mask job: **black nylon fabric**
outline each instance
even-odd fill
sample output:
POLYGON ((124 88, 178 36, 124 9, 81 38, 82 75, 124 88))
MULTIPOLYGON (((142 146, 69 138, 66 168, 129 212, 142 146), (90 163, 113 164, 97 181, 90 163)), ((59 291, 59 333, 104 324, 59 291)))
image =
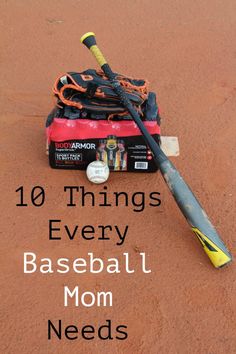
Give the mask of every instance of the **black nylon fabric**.
MULTIPOLYGON (((82 119, 103 120, 107 120, 111 114, 110 110, 107 112, 101 109, 94 109, 94 111, 91 110, 89 111, 84 108, 82 110, 72 106, 65 105, 61 102, 59 102, 59 107, 55 107, 53 111, 49 114, 46 126, 49 126, 52 122, 54 117, 57 118, 67 118, 72 120, 75 119, 82 119)), ((156 94, 153 92, 149 92, 147 100, 142 104, 141 109, 142 114, 141 119, 147 121, 156 121, 159 126, 160 124, 160 118, 158 106, 156 100, 156 94)), ((133 120, 133 119, 128 112, 123 115, 114 115, 112 120, 116 121, 125 120, 133 120)))
MULTIPOLYGON (((80 73, 74 72, 69 72, 59 78, 54 86, 54 92, 58 99, 65 104, 78 107, 79 108, 84 108, 89 111, 96 111, 96 110, 112 114, 125 112, 125 109, 122 105, 109 80, 101 73, 91 68, 80 73)), ((147 84, 145 80, 132 79, 116 73, 116 77, 124 88, 127 96, 134 106, 139 107, 143 104, 147 97, 147 92, 146 88, 147 84)))

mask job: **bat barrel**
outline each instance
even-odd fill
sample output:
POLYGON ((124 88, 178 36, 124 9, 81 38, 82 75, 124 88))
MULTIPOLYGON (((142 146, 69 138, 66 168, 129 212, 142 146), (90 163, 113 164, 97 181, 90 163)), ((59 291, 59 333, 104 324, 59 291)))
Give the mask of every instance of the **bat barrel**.
POLYGON ((215 267, 218 268, 222 267, 232 261, 232 257, 228 250, 221 239, 216 230, 210 221, 207 215, 194 195, 190 188, 170 161, 166 160, 159 165, 160 169, 163 176, 180 209, 190 225, 193 231, 199 240, 208 256, 215 267))

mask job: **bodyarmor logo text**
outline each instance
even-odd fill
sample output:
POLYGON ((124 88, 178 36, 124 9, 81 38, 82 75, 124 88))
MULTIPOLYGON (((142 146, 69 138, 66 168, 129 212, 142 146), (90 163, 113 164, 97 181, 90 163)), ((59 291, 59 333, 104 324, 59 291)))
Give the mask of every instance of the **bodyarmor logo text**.
POLYGON ((56 142, 55 145, 56 148, 59 149, 96 149, 96 145, 93 143, 86 143, 72 142, 74 143, 68 142, 56 142))

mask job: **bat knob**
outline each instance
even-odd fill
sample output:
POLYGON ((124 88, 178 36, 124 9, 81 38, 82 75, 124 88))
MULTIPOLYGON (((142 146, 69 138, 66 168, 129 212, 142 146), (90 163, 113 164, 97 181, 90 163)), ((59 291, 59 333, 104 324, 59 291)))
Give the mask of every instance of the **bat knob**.
POLYGON ((95 34, 92 32, 88 32, 84 34, 80 39, 81 43, 83 43, 89 50, 91 46, 96 45, 96 41, 95 34))

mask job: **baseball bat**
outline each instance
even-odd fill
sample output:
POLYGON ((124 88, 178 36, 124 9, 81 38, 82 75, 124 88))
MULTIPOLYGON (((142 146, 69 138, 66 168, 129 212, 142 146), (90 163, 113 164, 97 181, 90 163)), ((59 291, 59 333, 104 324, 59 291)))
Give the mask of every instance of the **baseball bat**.
POLYGON ((172 163, 167 157, 145 127, 138 113, 126 95, 126 94, 106 60, 101 51, 97 45, 95 35, 93 32, 88 32, 81 37, 81 41, 92 53, 103 71, 111 83, 112 86, 124 107, 127 109, 140 130, 146 143, 149 147, 160 170, 162 175, 170 190, 178 206, 188 222, 192 230, 199 240, 212 263, 217 269, 224 266, 232 261, 232 257, 216 230, 210 221, 206 213, 203 209, 191 190, 180 174, 172 163))

